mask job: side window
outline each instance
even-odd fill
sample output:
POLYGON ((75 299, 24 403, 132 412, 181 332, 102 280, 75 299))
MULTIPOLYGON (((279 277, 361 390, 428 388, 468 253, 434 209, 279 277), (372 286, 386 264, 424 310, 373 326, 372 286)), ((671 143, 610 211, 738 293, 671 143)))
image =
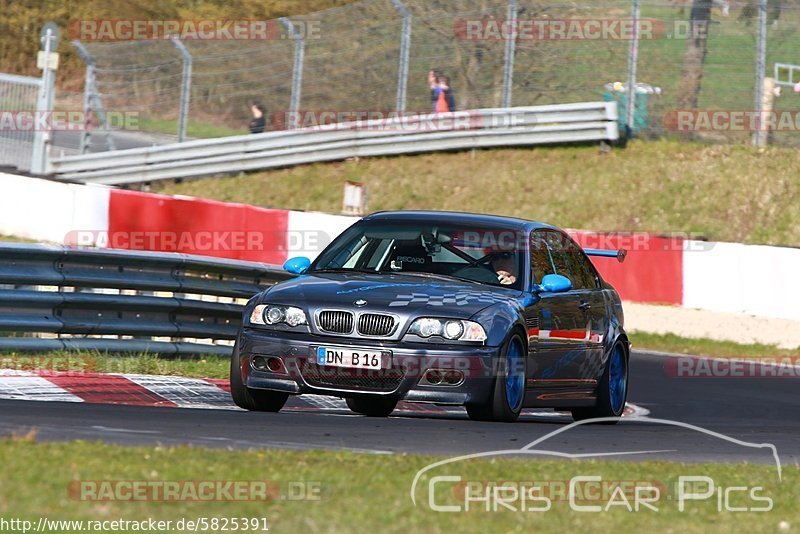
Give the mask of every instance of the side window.
POLYGON ((555 273, 569 278, 575 288, 576 285, 575 275, 572 272, 565 244, 563 237, 560 233, 552 231, 545 231, 545 236, 551 260, 555 269, 555 273))
POLYGON ((548 248, 544 232, 535 232, 531 234, 531 259, 532 277, 533 283, 541 283, 543 277, 548 274, 555 274, 551 260, 551 255, 548 248))
POLYGON ((590 261, 575 242, 566 235, 560 235, 564 245, 563 249, 571 273, 569 276, 573 283, 573 287, 577 289, 593 289, 597 288, 597 278, 593 267, 590 261))
POLYGON ((531 262, 534 283, 541 283, 542 277, 547 274, 558 274, 569 278, 575 289, 593 289, 597 287, 597 280, 595 270, 587 257, 569 237, 559 232, 547 230, 533 233, 531 237, 531 262))
POLYGON ((575 260, 574 262, 575 268, 580 273, 584 280, 584 287, 588 289, 594 289, 598 288, 598 280, 596 272, 591 262, 588 258, 577 246, 573 245, 575 252, 574 256, 575 260))

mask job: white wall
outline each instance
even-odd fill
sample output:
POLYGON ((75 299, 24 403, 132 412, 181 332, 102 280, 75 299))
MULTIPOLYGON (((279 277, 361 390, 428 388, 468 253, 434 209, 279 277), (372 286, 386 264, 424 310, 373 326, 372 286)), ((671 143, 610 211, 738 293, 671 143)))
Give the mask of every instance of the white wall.
POLYGON ((684 254, 684 273, 683 306, 689 308, 698 308, 728 312, 743 313, 760 316, 800 320, 800 249, 727 243, 705 243, 697 247, 688 246, 684 254))
MULTIPOLYGON (((800 320, 800 249, 723 243, 688 242, 683 255, 683 307, 800 320)), ((74 244, 75 232, 83 232, 82 244, 86 244, 85 236, 107 231, 110 189, 106 187, 66 184, 45 180, 0 173, 0 234, 58 243, 74 244)), ((289 211, 288 218, 287 257, 306 255, 313 260, 327 244, 359 218, 318 213, 289 211)))
POLYGON ((0 173, 0 234, 58 243, 64 243, 70 233, 78 230, 94 232, 108 230, 109 189, 102 186, 89 186, 66 184, 40 179, 0 173))
POLYGON ((304 212, 290 211, 288 217, 287 255, 288 259, 295 256, 306 256, 313 260, 333 239, 359 219, 360 217, 344 216, 313 212, 304 212))

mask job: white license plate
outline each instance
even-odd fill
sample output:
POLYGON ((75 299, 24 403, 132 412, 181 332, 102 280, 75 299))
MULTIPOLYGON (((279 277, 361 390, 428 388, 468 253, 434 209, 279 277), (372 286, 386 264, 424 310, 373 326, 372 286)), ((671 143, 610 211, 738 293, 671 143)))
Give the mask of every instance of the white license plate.
POLYGON ((317 347, 316 352, 316 363, 321 366, 344 367, 351 368, 374 369, 382 369, 383 356, 381 351, 357 349, 342 347, 317 347))

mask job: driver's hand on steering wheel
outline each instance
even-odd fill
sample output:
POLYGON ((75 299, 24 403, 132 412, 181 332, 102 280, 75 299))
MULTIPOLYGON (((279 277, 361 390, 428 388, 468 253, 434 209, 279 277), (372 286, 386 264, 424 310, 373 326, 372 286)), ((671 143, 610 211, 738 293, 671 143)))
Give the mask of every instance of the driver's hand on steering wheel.
POLYGON ((502 270, 498 270, 497 273, 498 280, 500 281, 501 285, 510 285, 516 283, 516 276, 508 271, 502 270))

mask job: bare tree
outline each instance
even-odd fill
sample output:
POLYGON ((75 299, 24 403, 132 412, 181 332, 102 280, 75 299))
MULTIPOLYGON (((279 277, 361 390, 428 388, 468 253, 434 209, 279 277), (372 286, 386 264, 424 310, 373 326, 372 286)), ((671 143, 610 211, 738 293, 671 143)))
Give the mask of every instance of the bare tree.
POLYGON ((680 109, 693 109, 697 107, 702 81, 705 59, 708 51, 707 40, 711 17, 712 0, 693 0, 690 16, 690 31, 686 45, 679 89, 678 104, 680 109))
MULTIPOLYGON (((745 23, 748 26, 752 25, 755 21, 758 15, 758 0, 749 0, 742 8, 738 20, 745 23)), ((777 25, 784 7, 783 4, 783 0, 768 0, 767 4, 768 8, 768 24, 777 25)))

